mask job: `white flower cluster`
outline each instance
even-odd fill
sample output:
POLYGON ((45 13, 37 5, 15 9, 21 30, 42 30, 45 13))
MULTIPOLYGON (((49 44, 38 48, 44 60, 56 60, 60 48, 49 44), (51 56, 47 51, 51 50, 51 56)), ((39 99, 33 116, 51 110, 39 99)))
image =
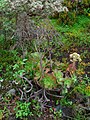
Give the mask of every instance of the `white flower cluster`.
POLYGON ((37 13, 39 10, 40 12, 40 14, 43 9, 47 12, 51 13, 56 12, 68 11, 68 8, 64 6, 64 8, 61 3, 63 0, 17 0, 11 1, 13 0, 8 0, 11 5, 12 8, 17 9, 17 7, 22 5, 23 3, 23 5, 27 3, 29 10, 29 11, 37 13))
POLYGON ((32 12, 38 10, 42 10, 43 6, 42 2, 40 1, 35 1, 31 3, 30 6, 32 12))
POLYGON ((68 11, 68 8, 64 6, 65 7, 62 6, 61 1, 57 1, 59 0, 56 1, 51 4, 51 6, 54 12, 56 11, 57 12, 68 11))
POLYGON ((13 9, 16 9, 17 7, 22 5, 23 4, 27 3, 29 1, 27 0, 17 0, 11 1, 13 0, 6 0, 9 1, 10 4, 13 9))
POLYGON ((72 62, 76 62, 77 61, 81 62, 81 59, 79 54, 75 52, 72 54, 70 54, 70 61, 72 62))

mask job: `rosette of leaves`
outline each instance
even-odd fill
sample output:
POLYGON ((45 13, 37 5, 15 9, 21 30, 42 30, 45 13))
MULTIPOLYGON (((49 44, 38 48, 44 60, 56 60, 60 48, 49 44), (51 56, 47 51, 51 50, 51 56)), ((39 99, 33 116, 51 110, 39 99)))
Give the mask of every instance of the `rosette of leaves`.
POLYGON ((62 85, 64 81, 63 74, 61 71, 55 70, 54 73, 55 76, 58 84, 61 85, 62 85))
POLYGON ((57 84, 65 86, 68 88, 72 87, 70 86, 72 85, 77 81, 77 77, 74 75, 70 76, 72 77, 68 77, 64 78, 63 75, 64 74, 60 71, 55 70, 54 73, 56 78, 57 84))
POLYGON ((49 89, 49 90, 57 87, 57 85, 56 81, 54 77, 50 75, 45 75, 44 77, 40 82, 40 83, 44 88, 49 89))

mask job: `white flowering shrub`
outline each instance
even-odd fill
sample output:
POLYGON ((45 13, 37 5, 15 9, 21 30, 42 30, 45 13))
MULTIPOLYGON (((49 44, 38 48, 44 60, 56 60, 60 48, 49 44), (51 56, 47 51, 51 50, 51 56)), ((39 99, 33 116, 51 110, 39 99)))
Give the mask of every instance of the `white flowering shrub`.
POLYGON ((10 0, 6 0, 4 1, 8 1, 12 9, 16 10, 21 7, 22 10, 22 7, 25 7, 23 9, 27 10, 26 9, 28 8, 29 13, 32 13, 33 15, 33 13, 37 15, 38 14, 40 13, 41 16, 41 13, 50 14, 51 14, 56 11, 59 12, 61 12, 65 10, 68 11, 68 8, 64 6, 64 8, 61 3, 62 2, 64 1, 62 0, 13 0, 15 1, 10 0))

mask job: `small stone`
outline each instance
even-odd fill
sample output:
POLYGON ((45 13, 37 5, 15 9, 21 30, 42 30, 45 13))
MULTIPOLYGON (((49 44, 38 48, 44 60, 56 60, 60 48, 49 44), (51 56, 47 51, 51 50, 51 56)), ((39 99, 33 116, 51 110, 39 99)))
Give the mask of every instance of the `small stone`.
POLYGON ((15 95, 16 90, 14 89, 12 89, 8 91, 7 94, 11 95, 15 95))
POLYGON ((0 82, 3 82, 5 80, 1 79, 0 82))

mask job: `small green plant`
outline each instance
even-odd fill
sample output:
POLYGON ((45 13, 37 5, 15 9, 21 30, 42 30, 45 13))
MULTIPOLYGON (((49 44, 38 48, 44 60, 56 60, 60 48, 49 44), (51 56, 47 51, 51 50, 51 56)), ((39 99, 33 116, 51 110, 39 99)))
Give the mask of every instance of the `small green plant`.
POLYGON ((65 97, 66 98, 62 98, 60 101, 60 104, 63 106, 71 106, 73 104, 72 101, 71 101, 65 97))
POLYGON ((54 120, 63 120, 61 119, 62 117, 62 110, 60 109, 56 109, 52 110, 54 109, 52 108, 49 109, 50 113, 52 113, 53 114, 54 120))
POLYGON ((62 110, 58 110, 60 111, 54 111, 54 119, 56 120, 61 118, 62 116, 62 110))
POLYGON ((86 96, 89 96, 90 98, 90 85, 88 85, 87 87, 86 85, 85 92, 86 96))
POLYGON ((49 109, 50 113, 52 113, 54 116, 54 120, 61 120, 62 114, 62 110, 61 109, 57 110, 55 109, 54 111, 53 108, 51 108, 49 109))
POLYGON ((77 91, 83 95, 89 96, 90 98, 90 85, 85 86, 87 85, 83 84, 79 85, 81 84, 79 84, 75 89, 75 91, 77 91))
POLYGON ((30 112, 30 107, 31 103, 30 102, 26 103, 28 102, 17 102, 17 104, 15 105, 17 105, 15 109, 14 109, 16 114, 16 118, 20 118, 23 119, 21 118, 26 117, 30 115, 31 117, 33 115, 31 111, 30 112))
POLYGON ((60 71, 59 70, 55 70, 54 73, 57 80, 57 83, 61 85, 62 85, 64 80, 63 75, 64 74, 60 71))
POLYGON ((79 85, 75 87, 74 90, 75 91, 76 91, 82 94, 83 95, 90 96, 90 79, 86 74, 84 78, 82 78, 82 80, 77 84, 79 85))
POLYGON ((0 120, 4 119, 3 118, 3 110, 0 110, 0 120))
POLYGON ((38 117, 40 117, 42 114, 41 107, 39 103, 35 100, 32 100, 31 103, 32 107, 33 111, 32 109, 32 114, 38 117))
POLYGON ((90 10, 89 6, 90 2, 89 0, 80 0, 82 1, 74 0, 64 0, 63 5, 66 6, 67 6, 68 10, 68 11, 59 12, 58 14, 58 12, 54 13, 54 16, 53 14, 51 18, 57 18, 57 23, 61 25, 66 25, 73 26, 75 22, 76 24, 77 20, 77 17, 80 15, 90 16, 90 10))
POLYGON ((85 84, 86 82, 89 86, 90 82, 90 77, 87 76, 87 73, 83 79, 84 82, 85 80, 85 84))
POLYGON ((45 88, 50 89, 54 88, 58 85, 55 83, 55 81, 52 76, 46 75, 41 81, 41 83, 45 88))
POLYGON ((8 119, 9 115, 10 115, 10 111, 7 107, 6 105, 4 106, 2 107, 4 108, 0 108, 0 120, 2 120, 6 118, 8 119))
POLYGON ((36 65, 35 65, 33 60, 31 61, 32 60, 23 59, 19 59, 13 66, 13 75, 14 81, 15 79, 17 83, 22 83, 22 81, 20 77, 21 77, 26 74, 29 75, 29 78, 33 78, 34 74, 34 69, 36 65))
POLYGON ((63 12, 59 13, 59 18, 57 22, 59 24, 69 25, 72 26, 76 21, 76 12, 72 12, 68 11, 70 12, 63 12))
POLYGON ((84 10, 84 14, 88 16, 90 16, 90 8, 85 8, 84 10))
POLYGON ((74 118, 73 120, 88 120, 88 117, 85 116, 85 112, 84 109, 80 108, 76 106, 75 106, 74 110, 75 108, 75 112, 74 115, 75 113, 74 118))

